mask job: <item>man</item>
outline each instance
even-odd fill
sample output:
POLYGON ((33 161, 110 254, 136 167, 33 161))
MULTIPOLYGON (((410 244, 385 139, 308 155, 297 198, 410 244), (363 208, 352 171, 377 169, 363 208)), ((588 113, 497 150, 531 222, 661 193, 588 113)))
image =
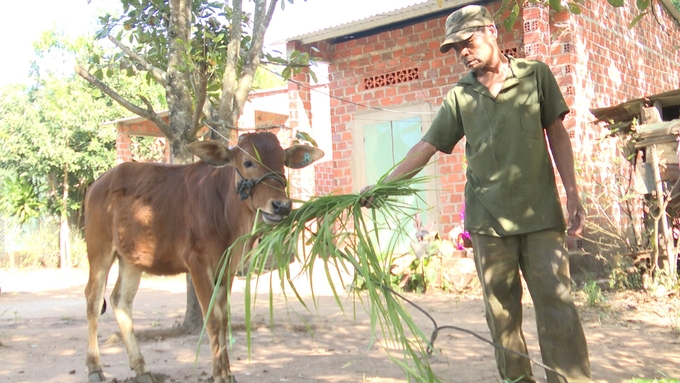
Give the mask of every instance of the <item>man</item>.
MULTIPOLYGON (((455 11, 446 20, 446 37, 440 47, 442 54, 453 49, 470 72, 450 90, 430 128, 387 179, 412 178, 438 152, 451 153, 456 143, 466 136, 465 151, 468 164, 465 193, 466 209, 465 229, 470 232, 478 275, 482 285, 488 325, 494 342, 516 352, 528 354, 522 330, 522 299, 521 271, 533 299, 543 362, 572 382, 591 382, 586 340, 570 291, 570 279, 564 217, 556 185, 552 163, 545 139, 546 135, 556 165, 566 191, 570 235, 580 235, 585 223, 585 216, 576 185, 571 142, 561 120, 569 110, 551 71, 544 63, 506 57, 497 45, 498 31, 487 8, 472 5, 455 11)), ((535 382, 529 359, 497 348, 496 361, 501 377, 512 381, 535 382)), ((564 383, 556 372, 547 371, 548 383, 564 383)), ((372 201, 366 199, 363 204, 370 207, 372 201)))

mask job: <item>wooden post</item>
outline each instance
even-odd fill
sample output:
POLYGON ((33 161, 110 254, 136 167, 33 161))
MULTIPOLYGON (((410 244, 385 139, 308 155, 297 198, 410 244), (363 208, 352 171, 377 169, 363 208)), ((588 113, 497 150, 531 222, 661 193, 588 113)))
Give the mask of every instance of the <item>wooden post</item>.
MULTIPOLYGON (((657 145, 655 143, 649 147, 652 164, 653 174, 656 192, 656 203, 658 207, 662 226, 662 236, 664 244, 663 249, 668 263, 670 263, 674 253, 673 239, 669 229, 668 221, 666 213, 666 207, 667 205, 663 186, 659 168, 659 154, 657 150, 657 145)), ((672 269, 670 265, 666 265, 669 273, 672 269)), ((657 232, 657 242, 659 237, 657 232)))
MULTIPOLYGON (((649 148, 652 161, 653 174, 656 191, 656 201, 659 211, 662 227, 662 231, 664 246, 665 259, 667 263, 665 266, 669 277, 674 277, 676 274, 678 256, 672 235, 669 229, 668 220, 666 209, 668 202, 664 190, 659 167, 659 155, 656 143, 649 148)), ((660 101, 656 101, 652 106, 646 107, 641 104, 641 124, 655 123, 663 121, 662 107, 660 101)), ((657 232, 656 240, 658 250, 658 240, 659 236, 657 232)), ((661 266, 656 263, 655 267, 661 266)), ((680 154, 680 146, 678 149, 680 154)))
MULTIPOLYGON (((673 252, 669 256, 668 260, 669 264, 668 267, 669 277, 676 277, 677 273, 678 251, 679 246, 673 247, 673 252)), ((680 159, 680 137, 676 138, 678 145, 676 150, 676 154, 680 159)), ((680 167, 680 160, 678 165, 680 167)), ((675 181, 678 182, 680 181, 675 181)))

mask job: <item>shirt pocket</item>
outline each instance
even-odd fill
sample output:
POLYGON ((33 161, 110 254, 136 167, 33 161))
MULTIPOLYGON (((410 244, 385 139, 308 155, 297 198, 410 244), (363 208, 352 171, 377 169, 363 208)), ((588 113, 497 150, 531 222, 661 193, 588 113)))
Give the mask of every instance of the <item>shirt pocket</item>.
POLYGON ((543 138, 544 136, 543 128, 541 123, 540 104, 527 104, 519 105, 519 121, 521 128, 522 135, 527 138, 539 140, 543 138))

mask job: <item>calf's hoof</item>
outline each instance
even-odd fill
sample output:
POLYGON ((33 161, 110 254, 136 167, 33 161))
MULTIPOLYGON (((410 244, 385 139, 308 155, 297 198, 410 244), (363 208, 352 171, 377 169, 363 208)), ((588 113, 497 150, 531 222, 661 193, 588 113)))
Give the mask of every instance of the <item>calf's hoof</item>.
POLYGON ((150 372, 146 372, 137 376, 135 379, 135 383, 157 383, 157 381, 150 372))
POLYGON ((88 374, 88 381, 91 382, 102 382, 106 381, 106 379, 102 371, 93 371, 88 374))

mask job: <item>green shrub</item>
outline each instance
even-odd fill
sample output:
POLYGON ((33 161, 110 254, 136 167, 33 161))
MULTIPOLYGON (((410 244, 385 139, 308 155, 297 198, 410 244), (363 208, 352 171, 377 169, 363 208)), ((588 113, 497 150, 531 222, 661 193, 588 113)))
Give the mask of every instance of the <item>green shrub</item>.
POLYGON ((588 281, 583 286, 582 290, 586 297, 586 301, 589 306, 596 306, 604 301, 604 297, 602 293, 601 289, 598 284, 594 281, 588 281))
POLYGON ((642 271, 637 267, 629 256, 624 256, 618 255, 611 258, 610 262, 611 268, 609 278, 609 287, 613 290, 620 290, 639 289, 643 287, 642 271))

